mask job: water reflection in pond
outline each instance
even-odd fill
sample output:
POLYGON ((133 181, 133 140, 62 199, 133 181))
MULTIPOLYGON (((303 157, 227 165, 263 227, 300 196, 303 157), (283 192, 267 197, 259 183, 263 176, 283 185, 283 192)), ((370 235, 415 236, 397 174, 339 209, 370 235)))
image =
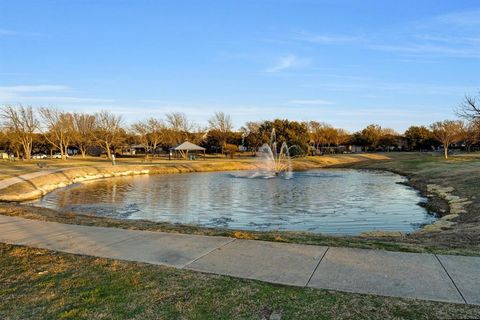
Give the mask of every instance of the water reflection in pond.
POLYGON ((288 230, 353 235, 372 230, 385 230, 411 232, 424 224, 431 223, 435 218, 417 203, 425 201, 415 190, 398 183, 406 180, 402 177, 389 172, 372 172, 338 169, 340 170, 318 170, 302 172, 295 172, 292 179, 235 178, 236 173, 205 173, 141 176, 106 179, 56 190, 33 203, 40 206, 123 219, 142 219, 157 221, 236 229, 257 230, 288 230))

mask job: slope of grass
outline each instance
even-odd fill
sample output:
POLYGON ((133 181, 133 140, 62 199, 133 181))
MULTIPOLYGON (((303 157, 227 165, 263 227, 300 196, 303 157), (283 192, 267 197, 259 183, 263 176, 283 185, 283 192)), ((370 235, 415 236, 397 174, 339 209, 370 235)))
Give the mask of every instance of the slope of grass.
POLYGON ((50 251, 0 244, 0 319, 224 319, 268 319, 272 314, 279 315, 284 319, 399 319, 480 318, 480 306, 474 306, 346 293, 275 285, 254 281, 205 274, 159 266, 56 253, 50 251))

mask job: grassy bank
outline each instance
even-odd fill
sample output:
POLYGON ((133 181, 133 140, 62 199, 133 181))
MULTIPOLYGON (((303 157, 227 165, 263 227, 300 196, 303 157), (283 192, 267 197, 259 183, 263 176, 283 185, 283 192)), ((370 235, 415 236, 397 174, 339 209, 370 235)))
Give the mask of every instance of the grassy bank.
POLYGON ((409 236, 409 241, 416 241, 426 245, 441 246, 447 246, 453 248, 464 248, 469 246, 479 249, 480 245, 480 153, 464 154, 449 157, 449 160, 444 160, 442 157, 419 153, 393 153, 388 155, 388 159, 358 163, 343 164, 339 167, 374 170, 386 170, 398 173, 408 177, 408 183, 430 198, 429 204, 432 208, 446 217, 438 224, 439 228, 426 228, 425 232, 415 233, 409 236))
POLYGON ((282 319, 339 319, 352 318, 359 319, 480 318, 480 307, 394 298, 274 285, 255 281, 243 280, 222 276, 209 275, 166 267, 65 254, 36 249, 0 244, 0 319, 177 319, 256 319, 269 318, 272 314, 281 315, 282 319))

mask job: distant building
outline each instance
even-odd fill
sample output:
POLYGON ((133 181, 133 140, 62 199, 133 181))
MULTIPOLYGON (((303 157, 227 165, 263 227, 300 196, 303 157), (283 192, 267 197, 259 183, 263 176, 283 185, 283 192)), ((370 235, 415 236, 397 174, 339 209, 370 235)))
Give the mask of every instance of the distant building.
POLYGON ((356 153, 360 153, 364 150, 363 149, 361 146, 355 145, 351 145, 347 146, 346 150, 349 152, 356 153))

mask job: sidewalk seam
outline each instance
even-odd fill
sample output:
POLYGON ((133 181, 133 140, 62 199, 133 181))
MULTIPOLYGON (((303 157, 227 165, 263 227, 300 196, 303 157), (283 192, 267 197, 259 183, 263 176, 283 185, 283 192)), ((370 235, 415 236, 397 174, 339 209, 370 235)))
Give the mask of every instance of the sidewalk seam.
POLYGON ((202 258, 217 250, 222 248, 232 243, 237 239, 235 238, 232 239, 226 243, 220 246, 216 247, 212 249, 206 253, 184 264, 184 265, 178 268, 183 269, 197 261, 202 258))
POLYGON ((307 287, 311 280, 313 276, 317 270, 320 264, 323 260, 323 259, 329 250, 331 248, 329 247, 328 246, 324 253, 320 259, 318 263, 311 274, 304 287, 305 288, 307 287))
POLYGON ((134 235, 121 240, 115 241, 110 243, 106 243, 105 246, 114 246, 121 243, 132 240, 137 240, 135 239, 140 238, 144 236, 145 235, 140 234, 138 235, 134 235))
MULTIPOLYGON (((23 238, 13 241, 9 239, 5 240, 5 238, 2 238, 2 242, 5 241, 10 241, 8 242, 14 245, 25 246, 31 246, 30 242, 35 241, 36 238, 38 238, 38 234, 34 236, 28 236, 25 238, 23 238)), ((49 237, 53 237, 54 238, 59 236, 68 235, 70 231, 62 231, 62 232, 46 234, 40 235, 45 238, 49 237)), ((39 240, 43 246, 47 241, 51 240, 52 241, 56 241, 52 239, 37 239, 38 242, 39 240)))
POLYGON ((468 303, 460 290, 453 279, 450 275, 446 268, 443 264, 440 259, 437 255, 438 254, 434 254, 434 255, 442 267, 453 284, 459 294, 466 305, 469 305, 469 303, 468 303))

